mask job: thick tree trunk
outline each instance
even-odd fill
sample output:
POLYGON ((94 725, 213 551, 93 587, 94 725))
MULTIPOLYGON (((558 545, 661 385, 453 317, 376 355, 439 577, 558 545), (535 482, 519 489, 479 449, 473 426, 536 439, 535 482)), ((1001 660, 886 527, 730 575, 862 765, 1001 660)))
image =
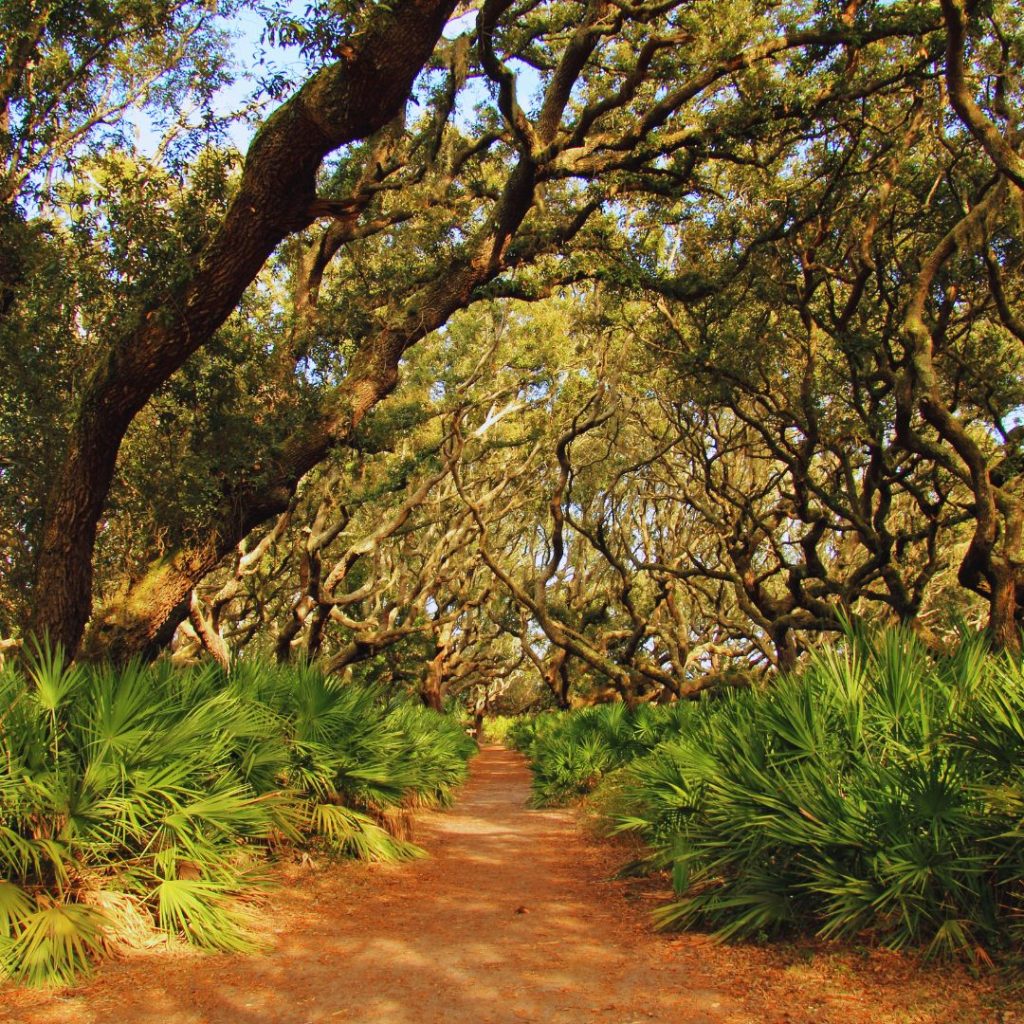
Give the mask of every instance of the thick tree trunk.
POLYGON ((988 632, 993 649, 1017 652, 1021 649, 1020 623, 1018 619, 1021 610, 1018 600, 1018 575, 1011 562, 993 552, 993 541, 987 535, 979 538, 977 530, 958 569, 958 583, 967 589, 988 599, 989 607, 988 632))
POLYGON ((796 667, 797 659, 797 651, 796 638, 790 626, 781 626, 772 630, 772 640, 776 655, 776 664, 779 672, 786 673, 790 672, 796 667))
POLYGON ((571 706, 570 697, 571 685, 568 660, 569 654, 563 649, 559 648, 553 654, 543 672, 543 679, 554 697, 557 707, 561 710, 568 710, 571 706))
POLYGON ((422 701, 425 706, 439 712, 443 711, 443 696, 441 682, 441 667, 435 663, 439 660, 435 658, 428 665, 428 670, 421 686, 420 695, 422 701))
POLYGON ((1000 571, 991 573, 991 592, 988 629, 994 649, 1018 653, 1021 647, 1020 625, 1018 621, 1017 586, 1015 575, 1009 567, 1000 567, 1000 571))
MULTIPOLYGON (((150 397, 222 324, 282 238, 307 226, 320 214, 315 195, 316 174, 324 157, 339 146, 367 136, 391 120, 407 99, 412 83, 434 48, 456 0, 401 0, 380 11, 341 61, 320 71, 269 119, 250 147, 238 192, 218 232, 197 261, 191 277, 145 311, 104 356, 85 383, 77 416, 65 443, 65 457, 50 493, 27 632, 62 643, 68 652, 76 650, 91 607, 92 560, 97 524, 110 486, 120 445, 131 421, 150 397)), ((166 610, 182 600, 179 588, 166 610)))

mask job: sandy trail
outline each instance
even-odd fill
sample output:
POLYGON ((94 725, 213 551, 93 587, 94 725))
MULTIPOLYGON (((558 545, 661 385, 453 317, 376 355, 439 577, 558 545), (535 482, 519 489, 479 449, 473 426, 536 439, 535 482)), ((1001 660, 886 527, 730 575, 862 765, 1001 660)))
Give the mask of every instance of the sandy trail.
POLYGON ((646 911, 664 896, 657 881, 625 884, 608 880, 624 852, 581 833, 573 811, 527 809, 530 775, 521 756, 489 746, 474 761, 470 780, 452 810, 418 816, 415 839, 429 852, 429 859, 399 866, 330 865, 282 870, 285 887, 273 893, 261 911, 267 951, 249 956, 209 955, 158 948, 102 965, 94 978, 63 994, 0 987, 0 1021, 25 1024, 438 1024, 900 1024, 1018 1024, 1024 1020, 1020 988, 995 975, 974 979, 956 965, 930 964, 881 950, 814 944, 722 947, 701 934, 660 935, 652 931, 646 911))
POLYGON ((398 867, 343 868, 271 898, 265 911, 273 945, 266 953, 246 957, 151 954, 103 966, 95 979, 65 995, 5 991, 9 1020, 45 1024, 120 1022, 128 1024, 294 1024, 355 1021, 383 1024, 574 1022, 718 1024, 729 1000, 707 989, 684 963, 668 958, 668 948, 607 876, 607 857, 579 834, 571 812, 527 809, 530 775, 519 755, 490 746, 474 761, 472 775, 452 810, 420 816, 415 836, 430 858, 398 867))

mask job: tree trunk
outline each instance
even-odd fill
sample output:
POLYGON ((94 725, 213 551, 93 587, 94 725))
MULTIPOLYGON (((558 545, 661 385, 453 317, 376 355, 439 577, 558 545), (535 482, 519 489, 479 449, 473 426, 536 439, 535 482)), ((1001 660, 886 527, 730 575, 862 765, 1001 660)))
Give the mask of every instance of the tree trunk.
MULTIPOLYGON (((324 157, 339 146, 365 137, 389 122, 405 103, 414 80, 434 48, 456 0, 401 0, 376 14, 342 61, 321 70, 270 117, 249 148, 239 190, 215 236, 198 258, 189 278, 142 312, 92 370, 84 386, 76 418, 65 443, 65 458, 52 486, 47 507, 27 632, 62 644, 68 653, 76 650, 91 609, 92 561, 97 525, 111 483, 119 449, 131 421, 155 391, 221 326, 282 238, 309 225, 320 213, 316 204, 316 174, 324 157)), ((180 587, 161 619, 183 596, 180 587)))
POLYGON ((427 672, 421 686, 420 697, 425 706, 439 712, 443 711, 443 696, 442 687, 445 662, 447 658, 447 648, 441 648, 433 659, 427 663, 427 672))
POLYGON ((780 673, 788 673, 795 668, 797 661, 797 648, 795 635, 790 627, 782 626, 772 630, 772 639, 776 654, 776 664, 780 673))
POLYGON ((206 616, 194 590, 190 598, 189 620, 204 649, 220 666, 225 672, 229 672, 231 662, 230 649, 214 625, 206 616))
POLYGON ((999 566, 990 576, 991 591, 988 629, 993 649, 1018 654, 1021 648, 1020 625, 1017 619, 1018 611, 1015 574, 1010 566, 999 566))

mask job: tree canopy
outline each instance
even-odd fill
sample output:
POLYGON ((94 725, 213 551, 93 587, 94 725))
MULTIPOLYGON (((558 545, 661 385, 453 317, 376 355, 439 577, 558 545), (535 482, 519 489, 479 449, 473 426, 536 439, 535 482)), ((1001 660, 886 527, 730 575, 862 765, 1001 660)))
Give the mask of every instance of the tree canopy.
POLYGON ((225 664, 244 650, 323 659, 330 672, 368 673, 419 692, 434 707, 456 692, 513 702, 537 679, 553 702, 671 700, 782 668, 854 617, 902 622, 938 646, 964 618, 987 624, 997 645, 1016 648, 1024 609, 1024 425, 1021 421, 1024 26, 1014 3, 703 0, 395 0, 385 3, 263 4, 244 15, 302 74, 266 73, 240 97, 239 5, 194 0, 57 3, 11 0, 0 17, 0 499, 0 639, 11 644, 46 636, 80 658, 210 654, 225 664), (244 155, 231 142, 244 122, 254 131, 244 155))

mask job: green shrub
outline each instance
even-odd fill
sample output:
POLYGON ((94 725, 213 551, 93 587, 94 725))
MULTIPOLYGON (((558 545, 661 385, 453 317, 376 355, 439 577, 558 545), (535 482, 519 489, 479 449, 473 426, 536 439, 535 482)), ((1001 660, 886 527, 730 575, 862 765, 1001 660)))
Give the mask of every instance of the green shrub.
POLYGON ((551 712, 545 712, 539 714, 519 717, 510 724, 506 732, 506 741, 509 746, 516 750, 529 756, 531 747, 537 735, 560 720, 561 716, 557 713, 551 712))
POLYGON ((516 727, 516 723, 522 720, 522 716, 500 715, 495 715, 485 718, 482 725, 480 738, 482 742, 497 744, 511 745, 508 734, 516 727))
POLYGON ((467 760, 475 748, 456 723, 415 704, 387 701, 371 687, 341 685, 313 668, 283 669, 244 663, 229 676, 210 666, 180 672, 163 665, 65 669, 59 652, 37 654, 23 674, 9 667, 0 677, 0 875, 0 969, 28 983, 66 983, 140 921, 208 948, 249 949, 243 906, 263 886, 267 852, 285 842, 314 845, 334 854, 390 861, 418 855, 417 847, 388 830, 389 812, 410 802, 443 804, 465 775, 467 760))
POLYGON ((675 735, 686 713, 685 705, 643 706, 630 710, 624 703, 614 703, 589 707, 568 713, 549 712, 534 718, 529 729, 517 734, 519 746, 531 759, 534 776, 534 802, 539 805, 559 803, 590 792, 605 776, 651 750, 666 736, 675 735))
POLYGON ((859 937, 891 946, 924 945, 933 953, 975 956, 1019 950, 1024 933, 1024 673, 1018 660, 989 655, 981 638, 969 637, 950 656, 934 658, 906 631, 895 629, 872 634, 852 631, 843 647, 823 650, 802 671, 765 690, 732 692, 718 699, 680 705, 661 739, 644 754, 622 712, 572 713, 532 747, 539 795, 552 798, 586 790, 592 777, 618 769, 615 827, 641 835, 649 852, 646 867, 671 871, 678 898, 656 914, 661 925, 710 927, 723 937, 747 937, 793 929, 811 929, 826 937, 859 937))

